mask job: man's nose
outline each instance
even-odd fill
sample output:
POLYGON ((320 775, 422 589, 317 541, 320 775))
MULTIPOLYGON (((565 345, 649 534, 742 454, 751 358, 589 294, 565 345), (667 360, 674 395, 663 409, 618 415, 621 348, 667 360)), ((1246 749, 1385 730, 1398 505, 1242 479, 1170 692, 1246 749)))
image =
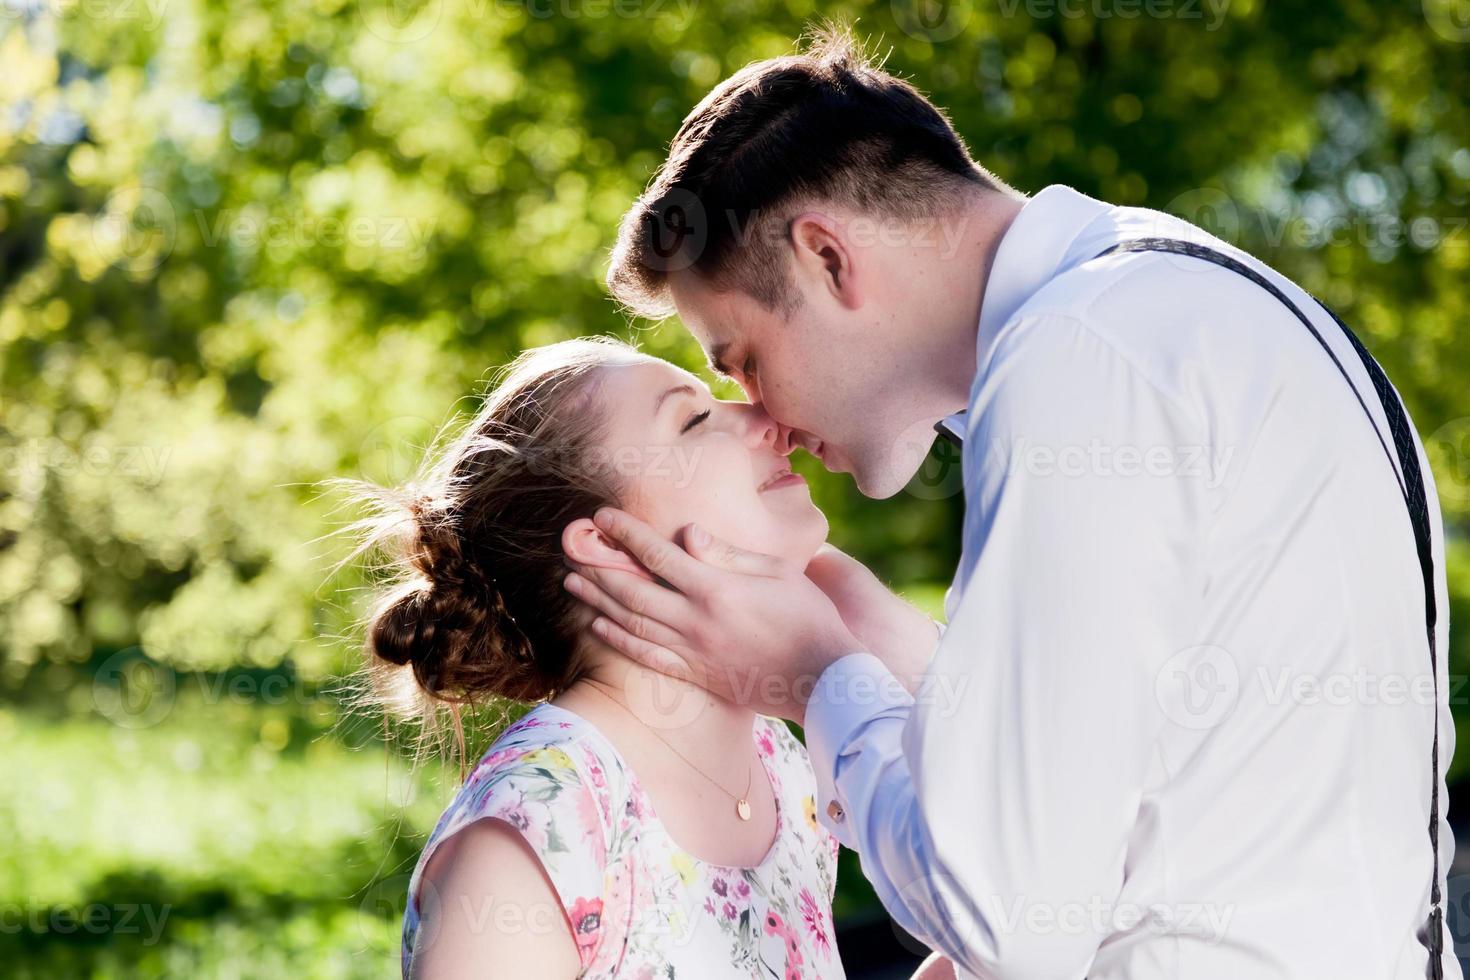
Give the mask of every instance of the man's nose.
POLYGON ((774 447, 784 456, 788 456, 799 446, 798 431, 773 420, 777 433, 774 447))
POLYGON ((757 449, 768 445, 784 456, 788 455, 797 447, 796 430, 781 424, 772 418, 760 404, 750 404, 746 410, 747 432, 752 443, 757 449))

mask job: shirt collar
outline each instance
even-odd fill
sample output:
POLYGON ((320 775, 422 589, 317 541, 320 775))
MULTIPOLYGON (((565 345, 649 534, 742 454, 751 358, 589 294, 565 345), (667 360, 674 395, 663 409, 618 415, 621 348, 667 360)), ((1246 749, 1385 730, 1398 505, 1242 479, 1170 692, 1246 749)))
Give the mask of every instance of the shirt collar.
POLYGON ((1036 193, 1025 203, 1005 233, 995 254, 985 286, 977 335, 977 367, 983 364, 994 340, 1002 328, 1030 297, 1055 276, 1092 256, 1089 251, 1076 247, 1084 240, 1096 237, 1083 234, 1089 226, 1113 207, 1061 184, 1054 184, 1036 193))
MULTIPOLYGON (((1105 248, 1117 236, 1113 223, 1088 233, 1098 219, 1113 211, 1113 207, 1062 184, 1049 185, 1029 198, 1002 237, 985 284, 976 342, 977 371, 983 365, 996 336, 1008 320, 1047 282, 1105 248)), ((967 430, 966 411, 962 410, 940 421, 935 430, 945 427, 959 440, 967 430)))

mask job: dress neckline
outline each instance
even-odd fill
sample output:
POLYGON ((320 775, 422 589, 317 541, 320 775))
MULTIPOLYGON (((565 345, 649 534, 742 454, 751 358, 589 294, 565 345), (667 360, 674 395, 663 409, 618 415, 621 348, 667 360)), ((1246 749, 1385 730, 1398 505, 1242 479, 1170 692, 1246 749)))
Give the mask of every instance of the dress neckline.
POLYGON ((631 793, 637 793, 645 818, 645 824, 653 826, 673 848, 687 855, 697 864, 710 869, 735 874, 754 873, 765 869, 774 859, 783 836, 787 831, 786 808, 781 797, 780 788, 783 784, 773 776, 774 754, 769 759, 756 742, 758 726, 770 724, 762 715, 756 714, 752 724, 751 739, 763 772, 766 777, 776 809, 776 826, 772 841, 758 864, 748 866, 724 865, 704 859, 678 842, 658 814, 651 798, 642 785, 635 770, 608 736, 591 721, 573 710, 543 701, 527 714, 550 710, 570 717, 592 734, 603 746, 627 776, 631 793))

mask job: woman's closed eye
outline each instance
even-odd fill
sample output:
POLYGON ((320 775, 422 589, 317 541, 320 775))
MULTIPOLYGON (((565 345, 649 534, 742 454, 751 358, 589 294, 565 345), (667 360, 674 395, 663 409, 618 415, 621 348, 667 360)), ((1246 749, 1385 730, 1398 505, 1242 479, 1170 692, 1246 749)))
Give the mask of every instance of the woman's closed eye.
POLYGON ((691 416, 683 425, 680 430, 681 434, 687 433, 692 429, 707 420, 711 414, 711 410, 707 409, 691 416))

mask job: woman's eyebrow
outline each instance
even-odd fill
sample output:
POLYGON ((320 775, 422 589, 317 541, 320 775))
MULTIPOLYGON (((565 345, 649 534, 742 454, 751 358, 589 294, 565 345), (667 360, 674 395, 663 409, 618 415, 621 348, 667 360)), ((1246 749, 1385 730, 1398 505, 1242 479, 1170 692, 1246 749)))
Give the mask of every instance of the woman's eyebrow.
POLYGON ((697 394, 694 388, 687 383, 674 386, 664 391, 657 399, 654 408, 654 414, 657 415, 666 399, 672 395, 680 393, 685 393, 691 395, 697 394))

